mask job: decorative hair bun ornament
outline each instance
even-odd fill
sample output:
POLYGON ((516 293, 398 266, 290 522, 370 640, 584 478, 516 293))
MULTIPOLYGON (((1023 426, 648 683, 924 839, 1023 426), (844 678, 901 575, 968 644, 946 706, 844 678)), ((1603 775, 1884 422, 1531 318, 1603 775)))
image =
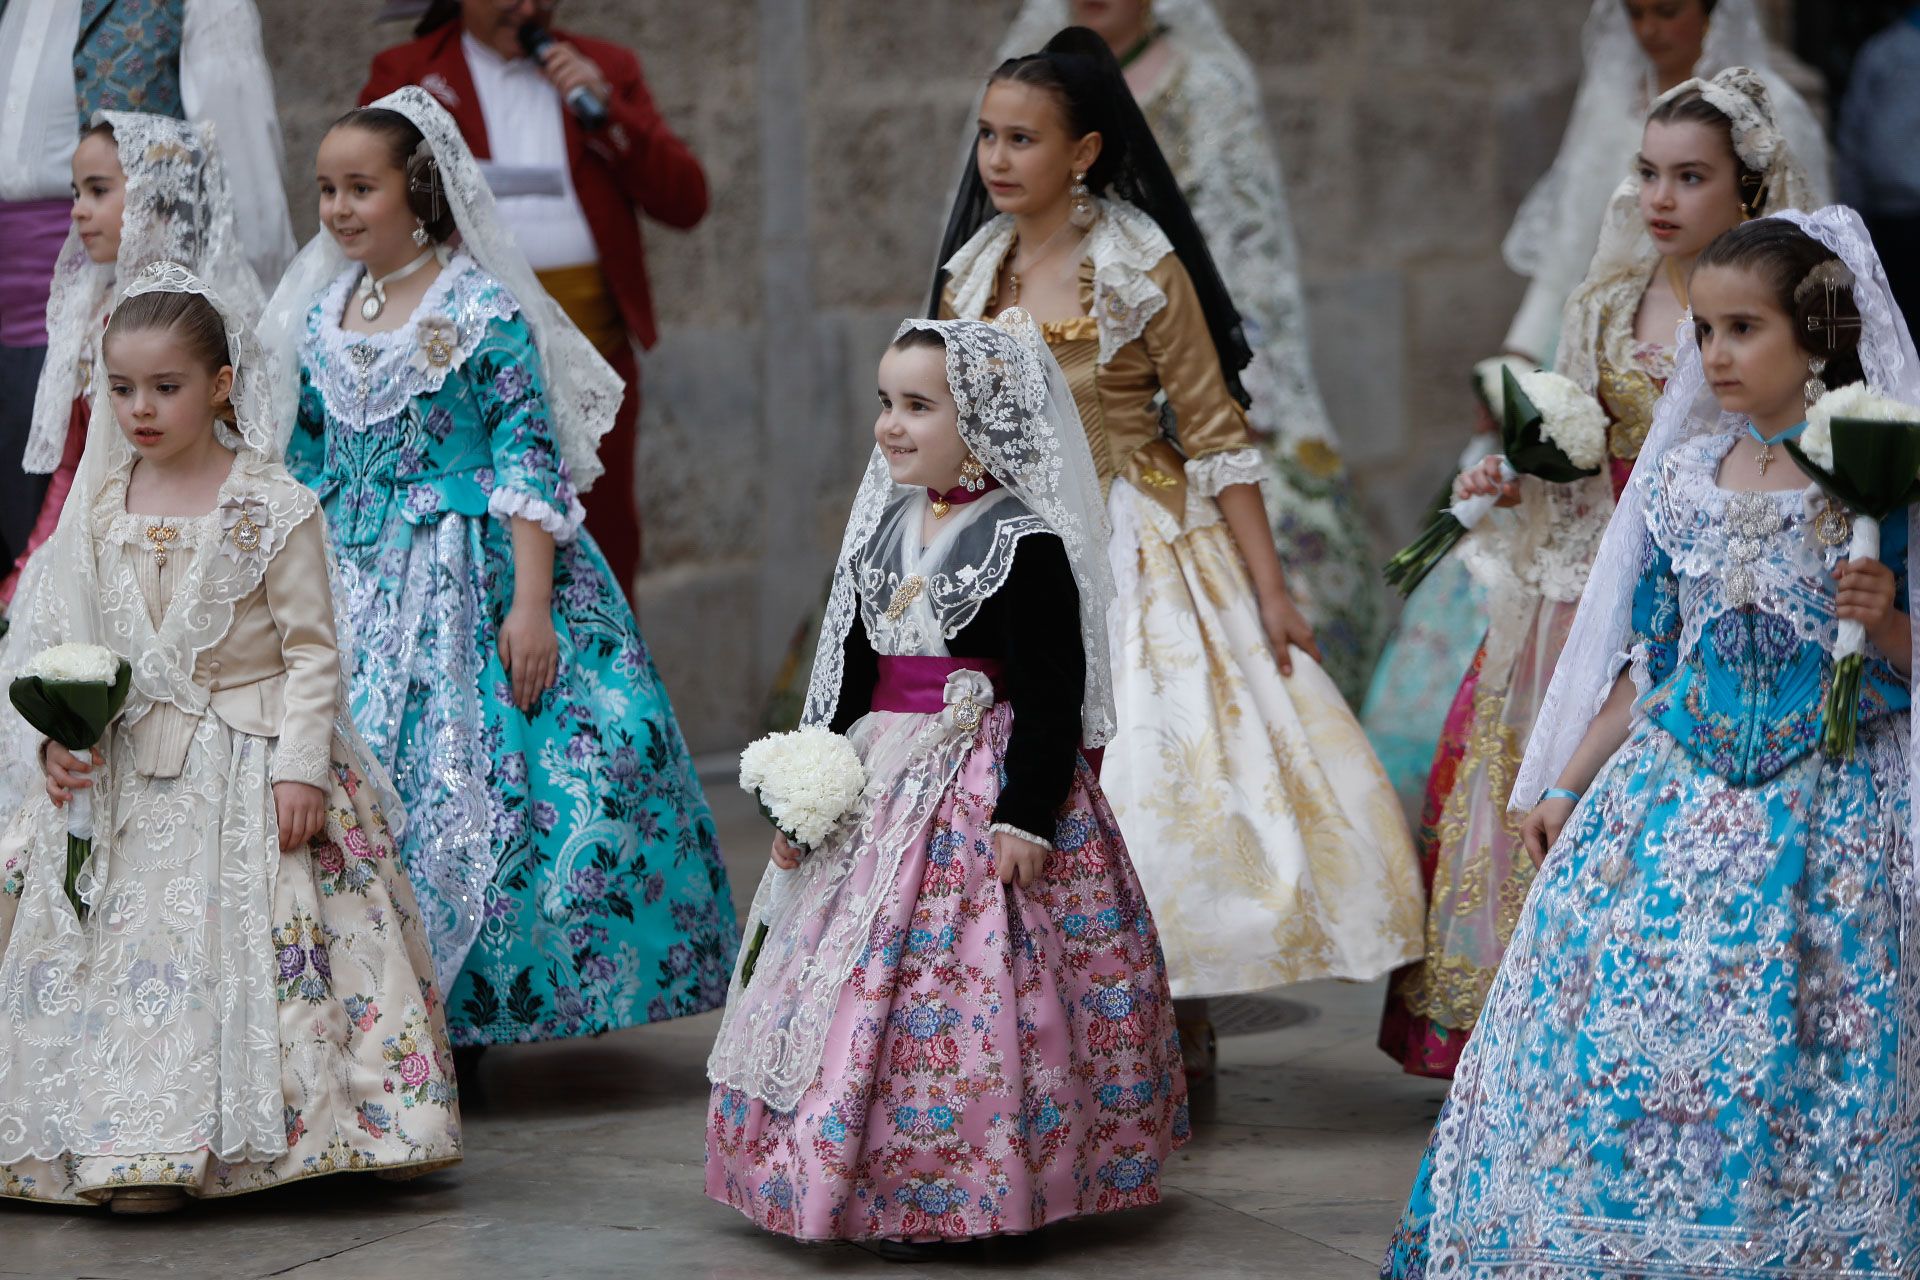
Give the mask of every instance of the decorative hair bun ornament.
POLYGON ((1843 293, 1850 294, 1856 282, 1853 272, 1836 257, 1815 265, 1794 289, 1793 300, 1804 317, 1804 324, 1809 340, 1820 338, 1829 354, 1841 350, 1841 334, 1851 332, 1857 344, 1862 322, 1857 314, 1849 316, 1838 314, 1839 299, 1843 293))

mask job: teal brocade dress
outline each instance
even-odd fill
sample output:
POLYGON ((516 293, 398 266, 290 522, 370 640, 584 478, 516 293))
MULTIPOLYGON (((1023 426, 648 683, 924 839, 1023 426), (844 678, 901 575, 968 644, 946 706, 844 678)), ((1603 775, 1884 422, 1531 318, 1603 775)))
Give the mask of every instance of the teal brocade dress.
POLYGON ((540 359, 514 297, 463 253, 454 255, 405 326, 385 334, 351 334, 337 324, 360 269, 345 273, 315 301, 302 342, 300 408, 286 463, 320 495, 330 528, 343 652, 351 653, 353 718, 394 780, 408 815, 400 849, 426 919, 455 1045, 470 1046, 572 1037, 705 1011, 724 1002, 739 935, 712 818, 671 707, 626 600, 581 522, 584 515, 546 417, 540 359), (525 715, 515 706, 497 642, 514 593, 511 517, 534 520, 556 537, 551 618, 560 643, 557 681, 525 715))
MULTIPOLYGON (((1733 435, 1678 445, 1659 463, 1626 663, 1641 695, 1627 739, 1597 776, 1542 867, 1435 1130, 1381 1275, 1394 1278, 1597 1277, 1908 1277, 1920 1270, 1920 927, 1909 835, 1909 682, 1870 650, 1861 696, 1856 753, 1846 759, 1818 749, 1832 667, 1833 570, 1845 550, 1823 545, 1811 527, 1826 503, 1815 490, 1735 494, 1715 482, 1733 435)), ((1906 602, 1907 519, 1904 512, 1884 524, 1882 553, 1906 602)))

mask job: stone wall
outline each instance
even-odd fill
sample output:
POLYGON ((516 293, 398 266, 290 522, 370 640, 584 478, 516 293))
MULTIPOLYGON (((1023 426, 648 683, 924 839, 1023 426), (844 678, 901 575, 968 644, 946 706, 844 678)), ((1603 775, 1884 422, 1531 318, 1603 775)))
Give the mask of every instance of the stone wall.
MULTIPOLYGON (((691 234, 654 228, 647 239, 664 337, 647 361, 639 490, 647 523, 647 569, 639 586, 643 626, 696 751, 720 751, 749 738, 792 629, 819 594, 869 438, 873 367, 897 320, 923 305, 974 95, 1017 0, 567 0, 563 24, 636 47, 662 110, 705 161, 715 197, 712 215, 691 234)), ((1228 24, 1261 69, 1304 253, 1318 373, 1383 550, 1405 537, 1465 437, 1471 415, 1465 370, 1500 340, 1523 285, 1501 265, 1499 243, 1518 200, 1551 159, 1577 77, 1583 0, 1218 0, 1228 24)), ((405 26, 370 26, 374 0, 332 5, 260 0, 279 85, 299 234, 314 229, 308 170, 325 123, 350 105, 374 50, 405 38, 405 26)))

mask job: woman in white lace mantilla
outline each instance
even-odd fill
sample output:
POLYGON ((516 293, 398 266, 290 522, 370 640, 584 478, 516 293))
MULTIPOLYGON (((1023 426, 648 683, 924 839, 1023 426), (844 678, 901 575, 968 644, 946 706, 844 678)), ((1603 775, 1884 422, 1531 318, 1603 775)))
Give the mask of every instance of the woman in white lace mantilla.
POLYGON ((11 601, 28 556, 51 535, 70 489, 84 445, 90 410, 87 399, 110 300, 151 263, 168 260, 188 267, 218 290, 251 324, 260 314, 265 298, 236 227, 234 198, 211 125, 140 113, 102 111, 81 137, 72 159, 74 202, 70 229, 55 264, 47 305, 48 349, 39 380, 23 463, 25 471, 52 476, 27 547, 0 586, 0 604, 11 601))
POLYGON ((1911 1121, 1920 1047, 1913 993, 1920 964, 1912 854, 1916 746, 1911 721, 1914 508, 1882 522, 1878 555, 1848 558, 1854 514, 1825 496, 1781 445, 1805 429, 1809 406, 1831 382, 1920 408, 1920 358, 1858 215, 1833 207, 1754 220, 1718 238, 1700 257, 1690 282, 1691 309, 1643 456, 1606 532, 1513 791, 1531 855, 1544 861, 1438 1122, 1381 1274, 1394 1280, 1422 1277, 1642 1280, 1646 1277, 1910 1277, 1920 1270, 1920 1138, 1911 1121), (1823 745, 1840 623, 1862 627, 1867 650, 1849 751, 1823 745))
POLYGON ((460 1124, 444 1017, 417 909, 388 828, 401 814, 346 714, 342 656, 335 644, 324 523, 313 495, 280 466, 270 425, 265 365, 242 316, 184 268, 162 262, 140 276, 116 305, 93 386, 94 413, 73 493, 54 535, 26 571, 5 650, 9 669, 56 643, 103 644, 132 667, 131 694, 90 762, 43 742, 9 709, 0 720, 9 757, 43 761, 45 786, 19 809, 0 844, 0 1196, 147 1212, 345 1171, 425 1172, 459 1160, 460 1124), (94 847, 77 880, 81 911, 67 897, 67 804, 80 787, 92 796, 94 847))
POLYGON ((851 815, 804 859, 779 838, 755 908, 770 929, 749 982, 736 977, 710 1063, 706 1190, 765 1228, 804 1239, 861 1238, 927 1243, 1037 1229, 1052 1221, 1156 1203, 1161 1166, 1189 1134, 1186 1093, 1163 958, 1146 901, 1084 748, 1099 748, 1115 730, 1106 618, 1113 598, 1098 477, 1063 375, 1024 311, 996 321, 907 321, 880 363, 876 443, 838 557, 808 696, 807 720, 847 734, 868 769, 869 786, 851 815))
MULTIPOLYGON (((1248 430, 1237 373, 1249 357, 1228 292, 1109 47, 1088 29, 1068 28, 1039 52, 1002 64, 990 80, 980 110, 979 136, 949 223, 934 303, 944 315, 989 318, 1017 302, 1032 312, 1065 371, 1107 493, 1118 601, 1112 618, 1118 734, 1102 765, 1102 782, 1119 818, 1161 930, 1175 996, 1196 1000, 1324 976, 1374 978, 1417 952, 1420 903, 1417 870, 1397 800, 1347 704, 1315 659, 1310 634, 1293 605, 1258 493, 1269 471, 1248 430), (1163 435, 1157 399, 1173 406, 1178 440, 1163 435)), ((1182 1011, 1190 1071, 1209 1070, 1213 1050, 1203 1004, 1182 1011)))
MULTIPOLYGON (((1567 305, 1558 369, 1599 400, 1607 415, 1608 457, 1602 475, 1565 486, 1525 477, 1508 495, 1518 505, 1487 520, 1461 544, 1460 559, 1487 592, 1489 620, 1483 642, 1454 700, 1428 785, 1420 850, 1430 889, 1422 960, 1396 976, 1383 1023, 1380 1046, 1412 1073, 1448 1077, 1459 1059, 1534 876, 1507 802, 1519 756, 1532 730, 1616 495, 1628 483, 1672 363, 1671 335, 1686 309, 1686 273, 1712 239, 1753 215, 1803 205, 1809 189, 1794 154, 1774 125, 1768 88, 1754 72, 1734 67, 1707 81, 1687 81, 1659 99, 1649 112, 1635 171, 1617 190, 1588 278, 1567 305)), ((1460 492, 1491 492, 1500 486, 1496 459, 1465 475, 1460 492)))
POLYGON ((1032 52, 1072 21, 1094 29, 1113 49, 1216 261, 1232 263, 1233 293, 1253 356, 1240 375, 1250 399, 1247 414, 1269 468, 1262 487, 1280 556, 1321 649, 1322 664, 1351 703, 1358 705, 1381 641, 1384 604, 1375 553, 1356 506, 1335 433, 1315 380, 1295 234, 1280 166, 1253 64, 1226 31, 1211 0, 1108 0, 1095 8, 1069 0, 1027 0, 999 49, 997 61, 1032 52))

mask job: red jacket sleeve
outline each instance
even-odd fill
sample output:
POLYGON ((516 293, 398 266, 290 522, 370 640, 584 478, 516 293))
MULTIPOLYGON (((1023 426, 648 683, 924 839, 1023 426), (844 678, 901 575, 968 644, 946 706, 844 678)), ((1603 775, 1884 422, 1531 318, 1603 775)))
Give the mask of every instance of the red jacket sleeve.
POLYGON ((402 69, 400 56, 405 50, 405 45, 383 51, 376 55, 370 65, 368 79, 359 93, 357 105, 364 106, 413 82, 413 78, 402 69))
POLYGON ((703 169, 687 144, 670 130, 646 87, 637 57, 625 48, 596 41, 591 49, 582 48, 600 67, 612 89, 607 128, 586 136, 586 147, 609 165, 623 193, 648 216, 677 229, 694 227, 708 211, 708 189, 703 169))

